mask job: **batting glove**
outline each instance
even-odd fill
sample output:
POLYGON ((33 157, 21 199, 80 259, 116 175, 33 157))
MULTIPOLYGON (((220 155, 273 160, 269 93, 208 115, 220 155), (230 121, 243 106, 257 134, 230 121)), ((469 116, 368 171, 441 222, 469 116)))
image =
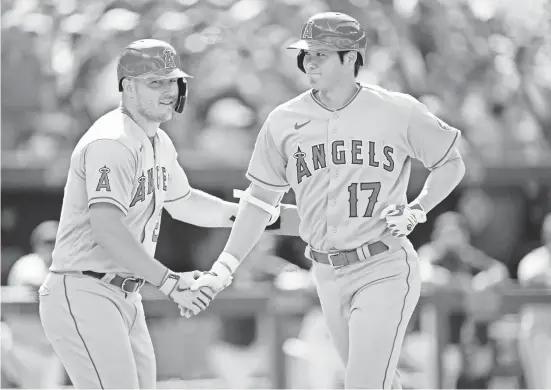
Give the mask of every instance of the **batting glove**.
POLYGON ((190 287, 190 291, 196 291, 203 287, 208 287, 216 294, 217 294, 232 283, 233 279, 233 274, 239 265, 240 261, 227 252, 222 252, 218 259, 213 265, 210 271, 204 272, 202 276, 195 280, 190 287))
POLYGON ((159 290, 166 295, 178 305, 180 309, 180 313, 187 318, 197 314, 207 308, 213 298, 213 294, 209 294, 206 288, 194 292, 190 290, 190 286, 203 275, 200 271, 196 271, 183 273, 175 273, 168 270, 159 289, 159 290))
POLYGON ((381 219, 385 219, 386 221, 387 228, 392 236, 397 237, 404 237, 410 234, 418 223, 424 223, 427 219, 426 214, 420 205, 415 204, 411 206, 407 205, 388 205, 381 213, 381 219))

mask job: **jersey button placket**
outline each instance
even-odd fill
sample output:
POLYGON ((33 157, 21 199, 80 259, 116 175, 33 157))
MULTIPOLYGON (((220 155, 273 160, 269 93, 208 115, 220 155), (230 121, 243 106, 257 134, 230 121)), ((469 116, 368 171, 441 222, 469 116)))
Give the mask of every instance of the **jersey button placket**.
POLYGON ((329 176, 329 184, 327 190, 328 207, 327 210, 327 233, 328 231, 327 243, 331 247, 339 247, 339 244, 336 239, 336 235, 338 230, 339 216, 339 210, 337 197, 339 193, 339 166, 333 164, 332 155, 332 146, 334 141, 337 140, 339 130, 337 124, 339 116, 335 111, 329 118, 327 130, 328 132, 328 165, 330 175, 329 176), (334 176, 332 173, 334 171, 334 176))

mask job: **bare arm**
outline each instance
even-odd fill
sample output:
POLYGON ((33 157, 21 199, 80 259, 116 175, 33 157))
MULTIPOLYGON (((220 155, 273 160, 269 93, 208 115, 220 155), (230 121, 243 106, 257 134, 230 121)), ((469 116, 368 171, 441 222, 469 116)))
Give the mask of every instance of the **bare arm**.
POLYGON ((442 165, 433 169, 430 173, 420 194, 411 204, 420 204, 426 214, 446 198, 460 182, 464 176, 465 172, 465 165, 457 149, 453 149, 448 160, 442 165))
POLYGON ((173 218, 194 225, 204 227, 233 227, 233 217, 237 215, 238 207, 237 203, 228 202, 204 192, 196 189, 191 189, 191 194, 187 197, 173 201, 165 202, 165 208, 173 218))
MULTIPOLYGON (((165 202, 165 208, 173 218, 194 225, 204 227, 224 227, 229 228, 233 227, 239 208, 239 204, 225 201, 202 191, 196 189, 192 189, 188 197, 178 199, 173 201, 165 202)), ((295 236, 299 236, 299 232, 300 216, 299 218, 297 207, 293 205, 282 204, 279 221, 272 227, 266 228, 266 233, 278 235, 295 236)))
MULTIPOLYGON (((224 251, 230 254, 240 261, 244 259, 256 244, 264 231, 271 216, 266 211, 248 202, 241 202, 239 206, 239 210, 224 251)), ((250 194, 254 197, 268 204, 273 206, 277 204, 281 197, 281 193, 265 189, 252 183, 250 189, 250 194)))
POLYGON ((147 254, 141 243, 132 236, 124 220, 124 213, 117 207, 108 203, 95 203, 90 208, 90 219, 93 237, 98 244, 116 261, 131 272, 137 276, 143 278, 155 286, 160 286, 168 269, 154 258, 147 254))

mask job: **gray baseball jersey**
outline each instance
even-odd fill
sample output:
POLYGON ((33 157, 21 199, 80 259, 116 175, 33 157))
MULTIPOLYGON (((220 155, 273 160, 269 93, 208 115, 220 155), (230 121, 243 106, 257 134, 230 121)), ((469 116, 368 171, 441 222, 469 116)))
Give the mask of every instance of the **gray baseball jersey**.
POLYGON ((177 161, 177 154, 173 144, 167 134, 159 129, 152 142, 143 130, 119 108, 110 112, 98 120, 81 139, 72 154, 56 243, 51 270, 58 272, 92 270, 98 272, 129 273, 122 266, 109 257, 108 253, 94 242, 90 224, 89 207, 95 203, 106 202, 118 207, 126 216, 125 220, 132 234, 139 240, 150 255, 154 255, 161 219, 161 214, 164 202, 168 202, 188 196, 191 190, 186 175, 177 161))
POLYGON ((294 190, 301 219, 300 235, 311 247, 320 251, 355 249, 364 243, 379 240, 385 233, 385 222, 379 219, 380 211, 389 204, 405 204, 412 157, 419 159, 429 170, 442 164, 460 137, 460 131, 449 126, 430 113, 425 105, 406 94, 390 92, 381 88, 358 85, 358 91, 346 105, 337 110, 328 109, 310 90, 281 105, 270 113, 259 134, 247 173, 247 178, 259 186, 276 191, 294 190))

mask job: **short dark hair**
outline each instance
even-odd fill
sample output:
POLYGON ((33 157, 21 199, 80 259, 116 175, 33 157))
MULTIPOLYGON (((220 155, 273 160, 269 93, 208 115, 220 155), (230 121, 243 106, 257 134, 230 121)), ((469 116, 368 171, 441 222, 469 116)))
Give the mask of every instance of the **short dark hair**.
MULTIPOLYGON (((362 58, 360 53, 358 51, 357 54, 356 60, 354 66, 354 77, 358 76, 360 66, 364 65, 363 64, 362 58)), ((346 51, 338 51, 338 54, 342 65, 344 62, 344 55, 351 51, 350 50, 346 51)))

